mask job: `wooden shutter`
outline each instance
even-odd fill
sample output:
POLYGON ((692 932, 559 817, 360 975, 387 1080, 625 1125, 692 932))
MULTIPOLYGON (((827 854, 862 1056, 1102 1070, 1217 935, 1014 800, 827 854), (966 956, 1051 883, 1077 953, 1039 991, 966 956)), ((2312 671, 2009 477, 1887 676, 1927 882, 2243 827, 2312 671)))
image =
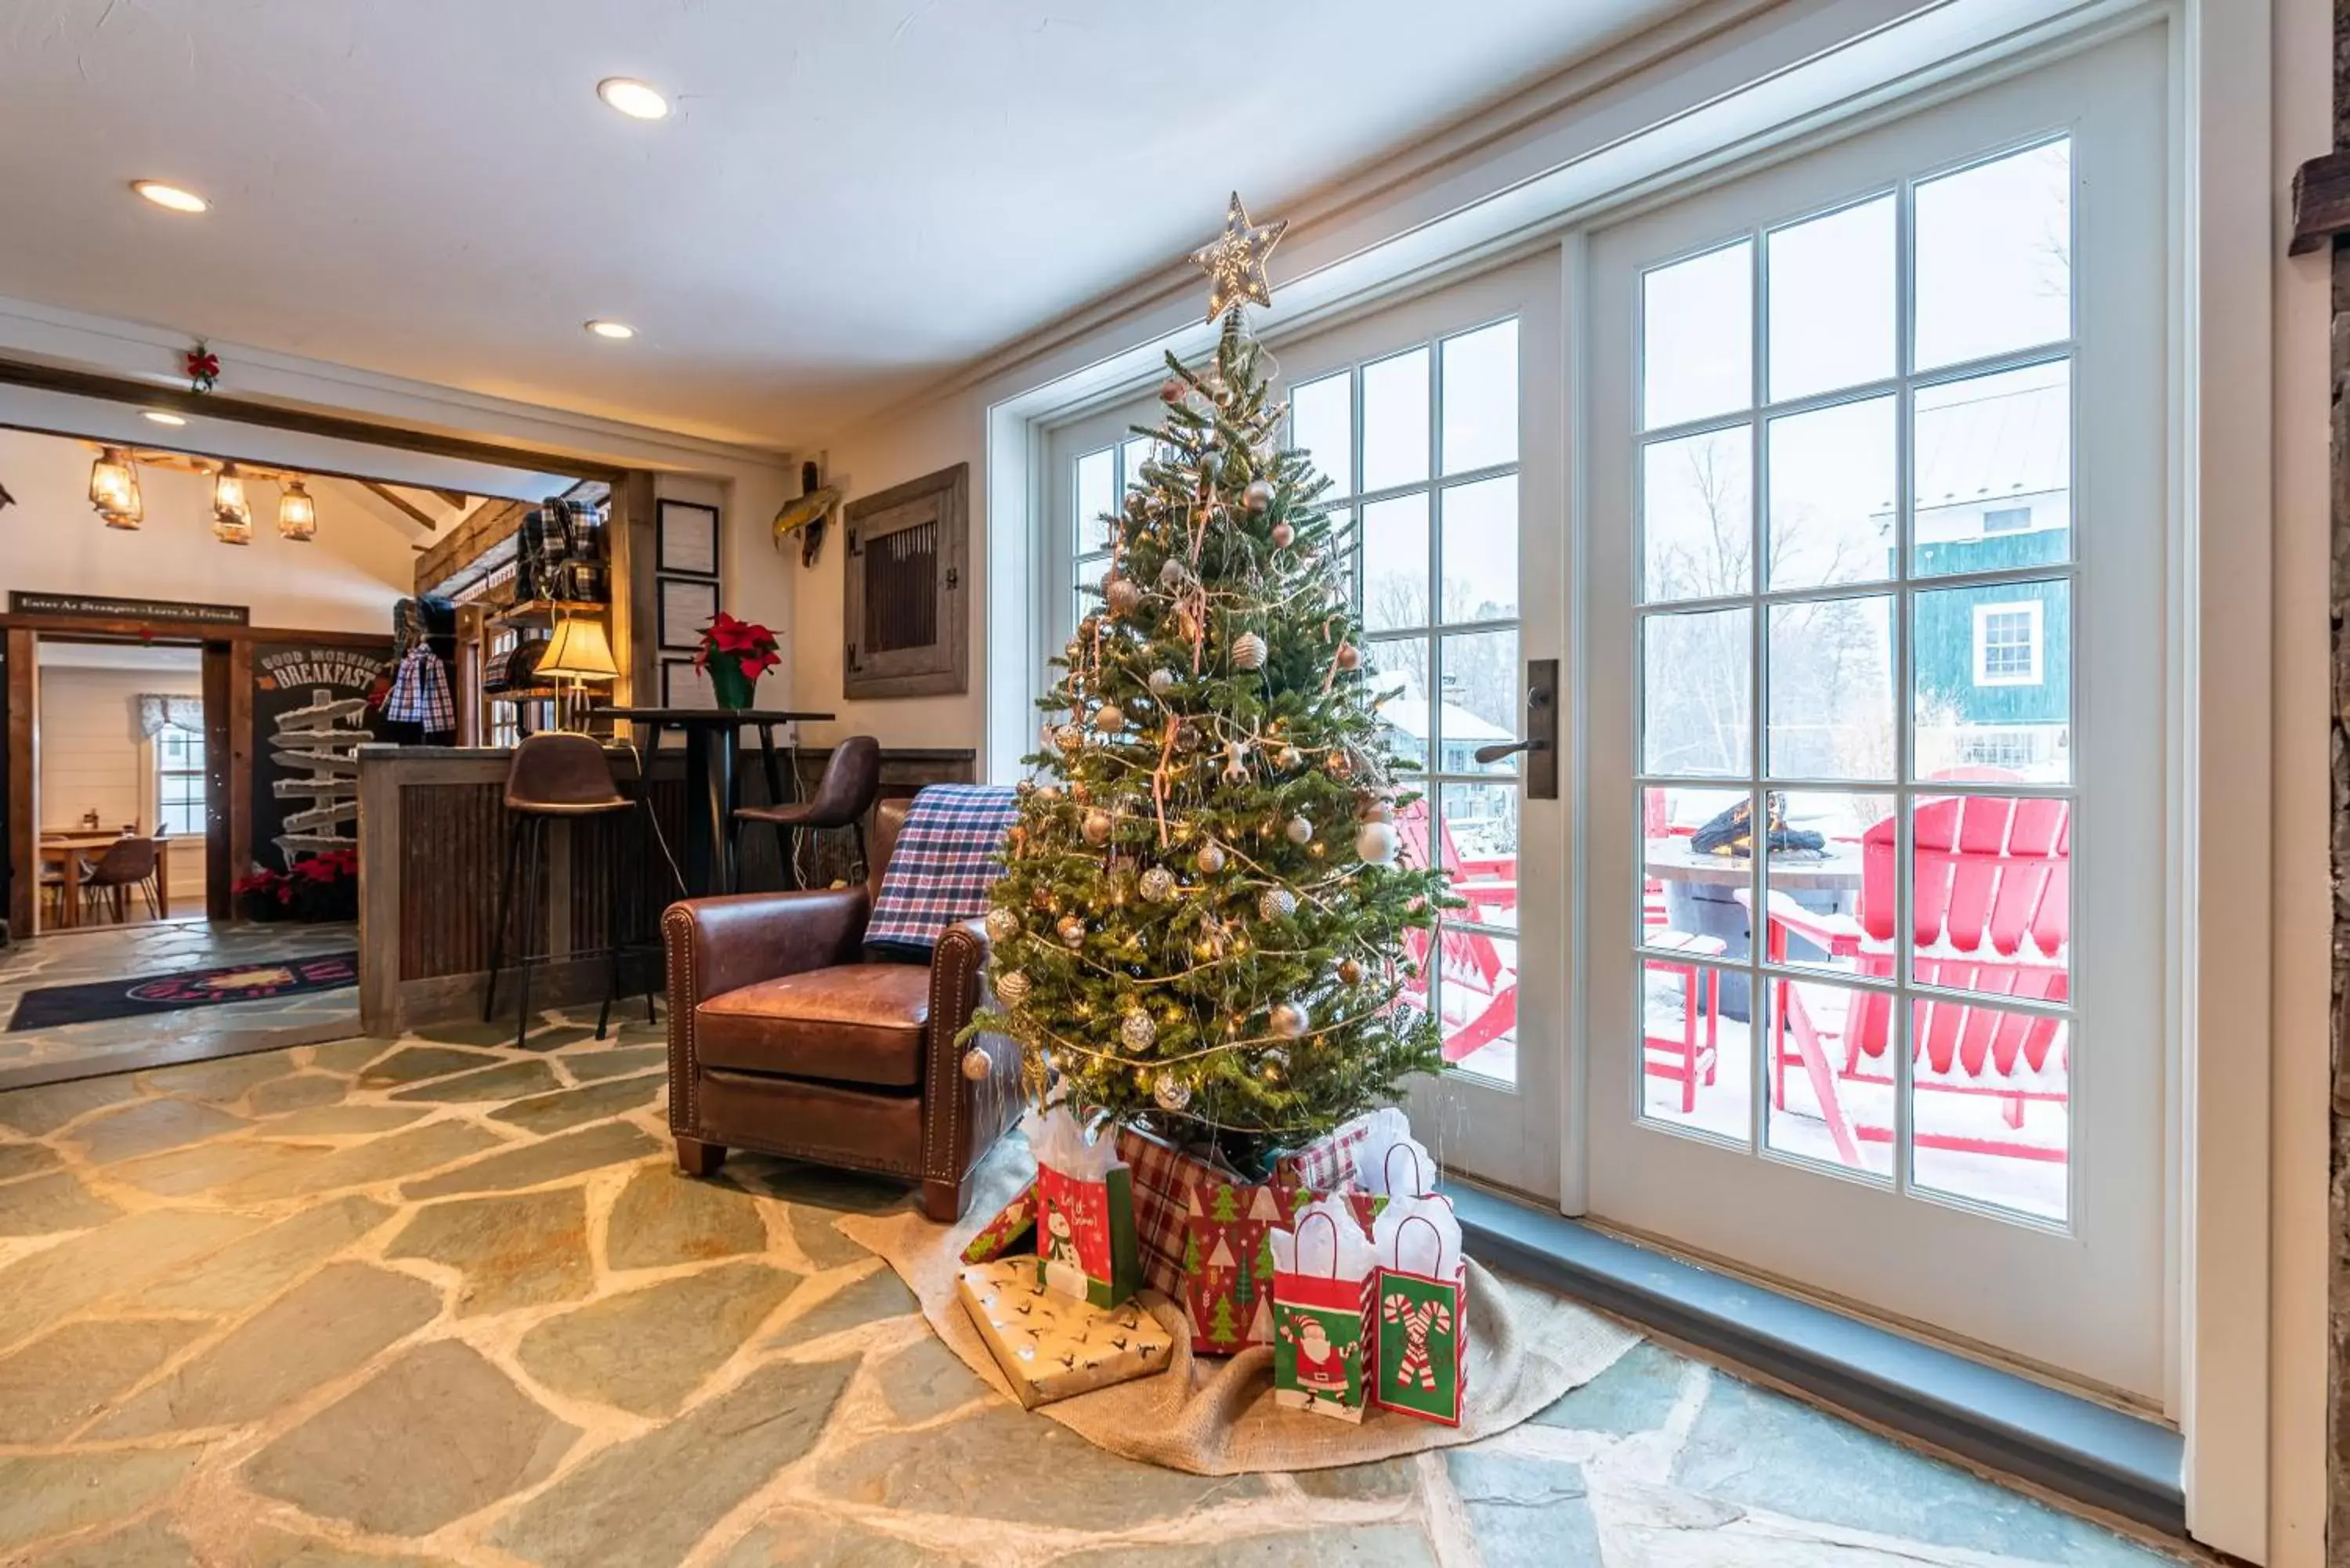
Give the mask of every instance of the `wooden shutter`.
POLYGON ((848 504, 846 512, 844 698, 859 699, 965 692, 968 689, 968 463, 964 463, 848 504))

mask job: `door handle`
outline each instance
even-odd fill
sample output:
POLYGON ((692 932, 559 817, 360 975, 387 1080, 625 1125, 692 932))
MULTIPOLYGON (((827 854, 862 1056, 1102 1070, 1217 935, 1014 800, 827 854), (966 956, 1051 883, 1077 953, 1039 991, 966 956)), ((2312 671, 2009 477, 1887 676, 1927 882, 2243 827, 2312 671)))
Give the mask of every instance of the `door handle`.
POLYGON ((1523 752, 1528 758, 1524 772, 1524 795, 1526 799, 1555 800, 1558 796, 1556 748, 1558 659, 1530 659, 1528 666, 1524 739, 1480 747, 1473 754, 1478 764, 1490 764, 1523 752))

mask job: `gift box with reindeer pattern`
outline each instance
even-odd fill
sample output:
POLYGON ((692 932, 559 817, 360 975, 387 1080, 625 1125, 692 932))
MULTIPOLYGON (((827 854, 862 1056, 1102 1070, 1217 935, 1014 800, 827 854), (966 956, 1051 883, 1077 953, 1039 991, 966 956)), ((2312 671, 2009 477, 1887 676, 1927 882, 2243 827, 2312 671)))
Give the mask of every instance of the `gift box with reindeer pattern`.
POLYGON ((1023 1406, 1029 1408, 1097 1388, 1162 1372, 1171 1364, 1172 1337, 1139 1302, 1131 1300, 1107 1309, 1045 1288, 1040 1281, 1036 1260, 1027 1256, 968 1266, 961 1272, 957 1293, 1023 1406))

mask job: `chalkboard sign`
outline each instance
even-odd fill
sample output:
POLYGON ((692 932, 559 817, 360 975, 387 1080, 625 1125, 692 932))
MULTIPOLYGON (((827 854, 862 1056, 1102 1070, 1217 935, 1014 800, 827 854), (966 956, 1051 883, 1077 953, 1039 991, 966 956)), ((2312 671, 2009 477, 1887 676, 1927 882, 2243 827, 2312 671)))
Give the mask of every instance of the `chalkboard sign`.
POLYGON ((10 614, 105 621, 126 620, 209 626, 244 626, 250 621, 247 607, 188 602, 116 598, 79 595, 10 590, 9 598, 10 614))
POLYGON ((358 746, 375 739, 378 712, 367 701, 390 673, 390 653, 356 648, 263 643, 254 647, 252 852, 256 861, 274 869, 289 869, 296 862, 327 851, 357 848, 358 746))

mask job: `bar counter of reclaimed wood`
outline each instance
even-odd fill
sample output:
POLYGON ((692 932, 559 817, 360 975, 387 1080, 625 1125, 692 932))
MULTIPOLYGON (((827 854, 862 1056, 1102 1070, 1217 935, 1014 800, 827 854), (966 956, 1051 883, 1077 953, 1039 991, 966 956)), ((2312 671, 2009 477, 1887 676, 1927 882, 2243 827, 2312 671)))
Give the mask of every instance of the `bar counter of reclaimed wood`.
MULTIPOLYGON (((480 1014, 512 819, 503 806, 511 748, 359 747, 360 1010, 366 1033, 383 1035, 480 1014)), ((515 911, 508 948, 552 955, 533 971, 532 1002, 552 1008, 600 1001, 608 975, 600 953, 608 939, 614 857, 624 896, 624 934, 631 940, 657 941, 659 912, 677 891, 661 850, 631 813, 558 823, 549 836, 538 908, 515 911)), ((969 749, 884 749, 881 796, 909 796, 924 784, 970 781, 975 760, 969 749)), ((672 749, 653 754, 648 794, 670 857, 681 854, 686 805, 681 753, 672 749)), ((775 835, 748 824, 740 839, 743 888, 753 890, 783 885, 775 835)), ((822 835, 801 854, 810 886, 852 875, 853 846, 846 832, 822 835)), ((806 798, 828 759, 827 746, 779 749, 785 793, 806 798)), ((606 753, 624 790, 637 790, 640 755, 633 746, 613 745, 606 753)), ((741 770, 743 805, 765 801, 764 772, 753 747, 741 770)), ((639 959, 628 967, 627 984, 642 984, 639 959)), ((508 987, 501 985, 501 1009, 511 1018, 508 987)))

